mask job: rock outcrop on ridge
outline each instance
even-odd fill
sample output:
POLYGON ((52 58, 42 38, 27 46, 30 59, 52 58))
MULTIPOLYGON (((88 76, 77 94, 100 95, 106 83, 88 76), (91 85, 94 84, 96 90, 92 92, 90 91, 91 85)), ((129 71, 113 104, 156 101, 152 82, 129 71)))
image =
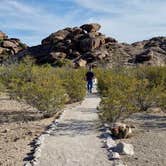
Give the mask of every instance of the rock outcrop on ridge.
POLYGON ((11 56, 13 56, 19 52, 27 48, 27 45, 23 44, 19 39, 15 38, 8 38, 8 36, 4 33, 0 31, 0 63, 4 62, 5 60, 11 56))
POLYGON ((49 36, 42 40, 40 45, 36 46, 30 47, 18 53, 16 57, 21 58, 25 56, 25 55, 29 55, 36 59, 37 64, 43 64, 48 63, 56 66, 58 61, 69 60, 75 67, 90 65, 103 65, 108 67, 117 66, 132 66, 137 64, 154 65, 160 66, 166 64, 166 37, 155 37, 149 40, 145 40, 140 42, 132 43, 134 44, 119 43, 116 39, 110 37, 106 37, 103 33, 98 32, 102 26, 96 23, 90 24, 85 24, 79 27, 69 28, 69 27, 58 31, 51 34, 49 36))

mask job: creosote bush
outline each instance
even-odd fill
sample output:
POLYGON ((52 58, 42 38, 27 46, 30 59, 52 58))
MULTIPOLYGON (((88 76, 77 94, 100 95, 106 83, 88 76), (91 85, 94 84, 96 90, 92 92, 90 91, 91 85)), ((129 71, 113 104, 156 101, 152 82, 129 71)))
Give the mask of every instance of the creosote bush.
POLYGON ((69 96, 69 102, 75 102, 83 100, 83 99, 86 94, 86 88, 84 78, 84 70, 78 69, 69 69, 65 71, 62 72, 64 73, 62 77, 61 78, 63 81, 63 85, 66 90, 66 92, 69 96))
POLYGON ((146 111, 150 107, 162 107, 164 110, 166 106, 166 67, 143 67, 141 68, 135 68, 129 69, 125 68, 120 70, 97 69, 96 74, 98 78, 98 90, 102 97, 102 100, 100 106, 101 111, 102 109, 101 115, 102 119, 106 121, 114 122, 118 120, 119 118, 123 118, 134 112, 141 111, 146 111))
POLYGON ((2 68, 0 75, 0 82, 6 87, 7 91, 11 98, 28 103, 30 105, 37 108, 41 112, 52 115, 58 110, 62 109, 65 103, 69 102, 78 101, 82 100, 84 98, 86 90, 85 89, 85 83, 83 79, 83 70, 76 70, 69 68, 54 68, 48 65, 42 66, 38 66, 33 63, 29 62, 29 60, 26 60, 20 63, 8 66, 2 68))

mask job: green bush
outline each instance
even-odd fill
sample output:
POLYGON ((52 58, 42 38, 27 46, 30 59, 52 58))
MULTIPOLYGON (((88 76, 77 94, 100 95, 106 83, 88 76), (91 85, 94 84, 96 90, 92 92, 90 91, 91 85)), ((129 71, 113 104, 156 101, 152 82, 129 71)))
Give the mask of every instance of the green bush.
POLYGON ((0 46, 1 46, 4 40, 2 39, 0 39, 0 46))
POLYGON ((1 93, 5 92, 5 88, 4 85, 0 79, 0 96, 1 94, 1 93))
POLYGON ((102 116, 103 120, 112 122, 117 121, 120 117, 124 116, 122 117, 126 116, 132 112, 134 112, 136 109, 134 102, 132 102, 134 94, 135 87, 134 87, 136 80, 131 77, 120 74, 107 72, 107 74, 109 73, 108 78, 105 73, 104 80, 105 81, 101 81, 99 77, 99 83, 100 87, 99 88, 101 91, 102 96, 103 94, 102 100, 100 104, 100 107, 102 111, 102 116), (102 86, 102 84, 103 83, 106 85, 102 86), (102 89, 100 89, 101 86, 102 89))
POLYGON ((60 78, 63 82, 63 86, 66 91, 67 95, 68 94, 70 104, 72 102, 82 101, 86 94, 86 88, 84 79, 85 71, 86 70, 80 69, 64 68, 59 68, 61 69, 57 69, 56 72, 57 74, 55 75, 59 75, 60 78))
MULTIPOLYGON (((5 91, 5 90, 2 78, 0 76, 0 94, 5 91)), ((0 73, 4 72, 3 71, 3 67, 0 67, 0 73)))
POLYGON ((142 67, 140 68, 136 68, 134 71, 134 73, 137 78, 142 80, 143 79, 147 79, 149 82, 149 86, 156 86, 161 85, 165 87, 166 89, 166 67, 142 67))
POLYGON ((66 101, 65 89, 63 87, 61 81, 57 76, 52 74, 50 71, 52 69, 44 68, 39 68, 34 67, 32 70, 32 79, 31 81, 26 83, 21 87, 20 91, 23 96, 22 98, 29 104, 35 107, 39 110, 45 112, 53 113, 62 108, 63 108, 64 105, 66 101))
POLYGON ((19 43, 19 46, 23 49, 27 48, 26 47, 26 45, 22 43, 19 43))
POLYGON ((46 112, 52 114, 63 107, 66 102, 70 102, 79 101, 83 99, 85 95, 86 90, 85 89, 85 83, 83 79, 83 70, 76 70, 68 68, 54 68, 48 65, 42 66, 36 66, 33 62, 29 60, 24 60, 20 63, 4 67, 0 75, 0 79, 2 83, 6 88, 11 98, 21 101, 23 101, 43 112, 46 112))
POLYGON ((104 120, 113 122, 123 117, 127 116, 131 113, 137 111, 146 111, 149 107, 156 106, 164 108, 166 107, 166 88, 165 83, 166 71, 165 73, 166 68, 156 67, 151 68, 147 67, 148 68, 125 69, 117 71, 118 70, 106 70, 100 69, 96 70, 96 74, 98 78, 98 86, 99 92, 102 96, 102 100, 100 106, 101 111, 101 116, 104 120))
POLYGON ((166 67, 143 67, 141 68, 137 68, 134 72, 135 76, 138 80, 136 86, 135 96, 137 103, 137 104, 141 111, 142 110, 146 111, 149 107, 156 106, 161 107, 164 109, 166 106, 166 102, 165 104, 166 99, 166 95, 165 97, 166 91, 166 67))
POLYGON ((69 67, 70 68, 74 66, 72 62, 70 60, 66 59, 60 59, 56 61, 53 65, 53 66, 58 67, 69 67))

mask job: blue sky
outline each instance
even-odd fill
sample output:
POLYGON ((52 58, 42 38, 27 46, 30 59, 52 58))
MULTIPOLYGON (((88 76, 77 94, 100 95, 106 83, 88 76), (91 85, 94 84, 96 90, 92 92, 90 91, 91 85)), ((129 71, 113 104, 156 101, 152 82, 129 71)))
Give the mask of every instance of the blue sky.
POLYGON ((94 22, 100 23, 102 26, 101 32, 107 35, 115 38, 121 42, 125 42, 129 43, 141 40, 150 38, 154 36, 166 36, 166 0, 0 0, 0 30, 3 31, 9 35, 9 37, 16 37, 21 39, 21 40, 29 45, 35 45, 40 44, 41 40, 46 37, 51 33, 63 28, 68 27, 80 26, 85 23, 89 23, 94 22))

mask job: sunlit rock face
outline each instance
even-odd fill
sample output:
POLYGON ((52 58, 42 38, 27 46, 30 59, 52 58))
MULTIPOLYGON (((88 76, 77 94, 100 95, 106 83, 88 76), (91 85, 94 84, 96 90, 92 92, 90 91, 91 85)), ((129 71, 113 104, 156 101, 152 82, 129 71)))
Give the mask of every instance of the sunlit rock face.
POLYGON ((48 63, 52 65, 55 65, 57 61, 62 60, 69 60, 75 66, 80 67, 78 66, 95 65, 93 66, 104 65, 105 67, 122 66, 149 65, 154 66, 160 66, 166 64, 166 37, 156 37, 151 39, 138 42, 131 44, 124 43, 120 43, 115 39, 111 37, 106 36, 99 32, 101 26, 97 23, 90 24, 85 24, 79 27, 74 27, 72 28, 68 27, 64 29, 60 30, 49 35, 49 36, 42 40, 40 45, 27 48, 27 49, 22 51, 17 54, 17 57, 21 58, 27 55, 29 55, 35 58, 38 64, 43 64, 48 63))

